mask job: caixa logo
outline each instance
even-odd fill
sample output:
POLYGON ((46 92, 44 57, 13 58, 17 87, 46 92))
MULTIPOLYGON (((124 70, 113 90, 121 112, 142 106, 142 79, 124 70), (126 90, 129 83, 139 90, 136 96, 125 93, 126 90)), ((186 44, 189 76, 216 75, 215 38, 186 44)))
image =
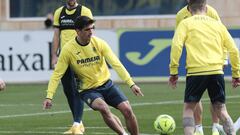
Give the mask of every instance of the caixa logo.
MULTIPOLYGON (((121 61, 133 77, 169 77, 169 70, 170 52, 171 48, 170 47, 174 33, 173 29, 168 31, 127 31, 123 32, 120 36, 119 43, 119 55, 121 61)), ((186 72, 185 66, 186 56, 186 52, 184 48, 183 51, 179 64, 180 64, 179 71, 179 76, 185 76, 186 72)), ((240 29, 231 29, 229 31, 235 41, 237 46, 239 47, 240 42, 238 42, 240 38, 240 29)), ((231 67, 229 64, 224 70, 225 75, 227 76, 231 75, 231 67)))

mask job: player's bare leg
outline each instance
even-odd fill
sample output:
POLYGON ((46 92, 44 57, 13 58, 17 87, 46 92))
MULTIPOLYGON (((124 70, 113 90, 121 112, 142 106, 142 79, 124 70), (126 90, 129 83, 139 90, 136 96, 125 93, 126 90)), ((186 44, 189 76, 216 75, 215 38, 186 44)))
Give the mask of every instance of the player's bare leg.
POLYGON ((195 125, 199 125, 202 124, 202 114, 203 110, 202 103, 200 100, 196 105, 195 112, 194 110, 194 115, 195 125))
POLYGON ((126 101, 121 103, 116 107, 120 110, 123 115, 124 116, 127 128, 131 135, 139 135, 139 132, 137 120, 134 113, 133 112, 133 111, 128 101, 126 101))
MULTIPOLYGON (((116 120, 119 125, 120 126, 124 129, 123 125, 122 124, 120 119, 114 114, 113 115, 113 116, 116 120)), ((124 130, 124 132, 125 132, 125 131, 124 130)))
POLYGON ((193 102, 189 102, 191 103, 184 103, 183 114, 183 122, 184 134, 187 135, 193 135, 194 133, 195 126, 194 117, 194 111, 197 103, 193 102))
POLYGON ((195 132, 198 132, 198 134, 202 134, 203 135, 203 131, 202 120, 202 114, 203 110, 202 103, 200 100, 196 105, 194 112, 195 127, 195 132))
POLYGON ((224 132, 223 126, 219 124, 219 119, 216 113, 214 112, 212 104, 211 103, 210 108, 212 121, 213 125, 212 126, 212 135, 220 135, 218 134, 222 135, 226 135, 225 130, 224 132))
POLYGON ((216 113, 214 113, 213 106, 211 104, 210 108, 212 120, 212 123, 219 123, 219 119, 216 113))
POLYGON ((104 100, 100 98, 98 98, 94 100, 91 106, 94 109, 100 112, 106 124, 113 130, 120 135, 123 135, 124 134, 124 130, 123 127, 121 127, 115 118, 116 117, 118 116, 114 116, 111 112, 110 109, 104 100))
POLYGON ((224 130, 227 135, 236 135, 236 133, 234 129, 233 122, 227 111, 225 104, 218 102, 217 102, 213 104, 213 109, 214 111, 217 115, 221 121, 222 121, 224 130))

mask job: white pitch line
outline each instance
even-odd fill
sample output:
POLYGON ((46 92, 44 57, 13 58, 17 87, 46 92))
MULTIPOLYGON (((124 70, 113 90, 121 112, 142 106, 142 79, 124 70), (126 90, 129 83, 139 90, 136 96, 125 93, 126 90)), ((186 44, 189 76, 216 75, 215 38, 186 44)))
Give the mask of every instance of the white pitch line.
MULTIPOLYGON (((59 129, 67 129, 70 127, 37 127, 39 128, 35 128, 39 130, 46 129, 52 129, 50 130, 59 129)), ((109 127, 88 127, 84 126, 86 130, 87 129, 109 129, 109 127)), ((0 127, 0 129, 1 129, 1 128, 0 127)))
MULTIPOLYGON (((183 100, 174 100, 172 101, 163 101, 152 103, 133 103, 132 106, 147 105, 162 104, 172 104, 181 102, 182 104, 183 100)), ((8 107, 23 106, 42 106, 39 104, 0 104, 0 107, 8 107)), ((240 97, 240 95, 235 95, 237 96, 231 96, 227 97, 227 99, 231 99, 240 97)), ((205 99, 202 99, 202 101, 211 101, 207 98, 203 98, 205 99)), ((240 102, 226 102, 229 103, 240 103, 240 102)), ((59 106, 60 104, 54 104, 54 106, 59 106)), ((68 106, 66 105, 68 104, 61 104, 61 106, 64 105, 68 106)))
POLYGON ((9 107, 22 106, 41 106, 38 104, 0 104, 0 107, 9 107))
MULTIPOLYGON (((0 116, 0 119, 10 118, 21 117, 36 116, 45 115, 60 114, 68 113, 71 111, 67 110, 63 110, 65 111, 49 112, 36 113, 22 114, 10 115, 6 115, 0 116)), ((132 107, 137 106, 141 106, 154 105, 158 105, 173 104, 182 104, 183 102, 183 100, 173 100, 171 101, 167 101, 153 102, 139 103, 135 103, 131 104, 132 107)), ((240 95, 235 95, 237 96, 229 96, 225 98, 230 99, 239 98, 240 96, 240 95)), ((200 99, 203 101, 209 101, 209 98, 203 98, 205 99, 200 99)), ((88 109, 84 109, 84 111, 89 111, 93 109, 89 108, 88 109)))
MULTIPOLYGON (((62 111, 52 112, 48 112, 36 113, 22 114, 12 115, 8 115, 0 116, 0 119, 9 118, 21 117, 32 116, 48 115, 59 114, 69 113, 71 111, 67 110, 66 111, 62 111)), ((92 109, 84 109, 84 111, 88 111, 92 109)))
MULTIPOLYGON (((144 103, 134 103, 130 105, 134 106, 139 106, 154 105, 158 105, 173 104, 183 104, 183 100, 173 100, 171 101, 167 101, 153 102, 155 103, 151 102, 147 103, 148 102, 144 103)), ((240 95, 235 95, 237 96, 229 96, 225 98, 227 99, 232 99, 239 98, 240 96, 240 95)), ((200 100, 202 101, 210 101, 209 98, 204 98, 202 99, 200 100)), ((236 103, 240 103, 240 102, 236 102, 236 103)), ((231 102, 226 102, 229 103, 231 102)))

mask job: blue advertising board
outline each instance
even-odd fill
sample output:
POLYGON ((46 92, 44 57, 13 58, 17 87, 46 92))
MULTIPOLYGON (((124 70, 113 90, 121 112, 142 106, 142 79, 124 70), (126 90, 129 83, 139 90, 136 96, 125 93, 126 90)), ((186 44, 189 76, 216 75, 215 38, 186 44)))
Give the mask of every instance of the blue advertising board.
MULTIPOLYGON (((170 48, 174 32, 173 30, 161 30, 157 31, 153 30, 152 31, 148 30, 142 30, 144 31, 136 30, 128 30, 121 33, 119 40, 119 57, 121 61, 133 77, 168 77, 169 75, 170 48)), ((186 56, 186 52, 184 48, 180 61, 179 74, 181 76, 185 76, 186 72, 185 65, 186 56)), ((240 29, 232 29, 228 32, 236 39, 240 39, 240 29)), ((231 76, 231 68, 229 64, 224 71, 226 76, 231 76)))

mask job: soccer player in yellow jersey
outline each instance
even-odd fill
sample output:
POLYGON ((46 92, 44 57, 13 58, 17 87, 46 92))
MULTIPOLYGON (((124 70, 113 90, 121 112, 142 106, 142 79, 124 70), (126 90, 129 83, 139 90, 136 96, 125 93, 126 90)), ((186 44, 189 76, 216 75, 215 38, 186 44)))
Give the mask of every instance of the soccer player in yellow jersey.
MULTIPOLYGON (((195 111, 194 110, 195 127, 196 127, 195 131, 195 135, 203 135, 202 119, 202 115, 203 109, 201 101, 197 104, 195 111)), ((213 112, 212 107, 210 107, 212 119, 213 124, 212 129, 212 135, 219 135, 223 134, 224 135, 224 133, 223 129, 221 125, 219 125, 219 120, 216 114, 214 113, 213 112)), ((192 14, 190 13, 188 5, 187 5, 178 12, 176 16, 176 29, 177 27, 181 21, 192 16, 192 14)), ((206 15, 218 21, 220 21, 220 17, 218 15, 217 11, 215 9, 208 5, 206 5, 205 10, 206 15)), ((227 64, 227 59, 226 57, 225 64, 227 64)), ((186 1, 189 2, 189 0, 186 1)))
MULTIPOLYGON (((64 46, 68 41, 72 39, 77 35, 75 30, 74 23, 75 20, 78 16, 83 15, 93 18, 92 15, 91 10, 86 7, 82 5, 78 4, 76 0, 66 0, 66 5, 60 7, 55 11, 54 16, 54 23, 53 21, 54 29, 53 43, 52 52, 52 61, 51 63, 53 67, 54 67, 57 62, 58 58, 57 56, 58 52, 58 50, 64 46)), ((79 134, 83 134, 84 130, 84 127, 81 120, 82 120, 83 110, 83 101, 77 97, 79 96, 76 89, 77 86, 75 76, 74 78, 74 73, 69 67, 65 73, 61 80, 63 87, 65 95, 66 95, 69 106, 72 113, 73 119, 73 126, 67 131, 63 133, 66 134, 72 134, 72 133, 74 129, 74 132, 79 134)))
POLYGON ((206 4, 206 0, 189 0, 189 10, 193 16, 183 20, 176 29, 172 42, 170 64, 170 74, 169 83, 174 89, 177 83, 178 77, 178 73, 179 61, 182 51, 183 46, 185 45, 187 53, 186 64, 187 73, 185 95, 184 100, 183 119, 183 123, 184 131, 185 135, 194 135, 194 128, 195 124, 194 119, 194 112, 196 105, 200 100, 205 90, 207 89, 212 105, 214 113, 216 113, 219 119, 222 121, 224 130, 227 135, 236 135, 233 125, 232 120, 227 111, 225 103, 225 85, 222 66, 224 62, 224 48, 226 48, 229 53, 230 58, 230 62, 232 66, 232 83, 233 87, 238 87, 240 83, 240 74, 239 70, 240 66, 239 57, 239 53, 232 38, 228 32, 225 26, 219 21, 207 16, 205 10, 206 4))
POLYGON ((108 105, 112 106, 119 110, 123 115, 125 119, 127 128, 131 135, 139 135, 139 131, 137 121, 132 109, 126 97, 116 85, 112 82, 110 78, 110 73, 106 61, 114 68, 120 77, 131 89, 134 94, 138 96, 143 96, 143 95, 139 87, 135 84, 127 71, 116 56, 114 54, 106 42, 98 37, 92 36, 94 27, 94 20, 86 16, 81 16, 76 19, 75 24, 76 31, 77 33, 77 37, 65 44, 61 51, 57 64, 49 82, 46 99, 43 103, 43 108, 47 109, 51 107, 52 103, 52 99, 61 78, 64 74, 69 66, 70 66, 78 78, 81 82, 78 89, 80 94, 80 98, 93 109, 100 112, 106 124, 114 131, 120 135, 124 135, 126 134, 123 127, 121 125, 111 112, 108 105))
POLYGON ((4 90, 6 87, 6 83, 5 85, 4 79, 3 81, 0 77, 0 91, 4 90))

